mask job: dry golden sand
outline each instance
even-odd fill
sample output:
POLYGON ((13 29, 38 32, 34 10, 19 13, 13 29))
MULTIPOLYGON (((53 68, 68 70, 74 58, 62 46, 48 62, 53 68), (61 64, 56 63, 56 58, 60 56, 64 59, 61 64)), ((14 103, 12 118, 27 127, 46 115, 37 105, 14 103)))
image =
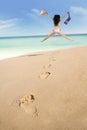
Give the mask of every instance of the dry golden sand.
POLYGON ((24 56, 0 61, 0 130, 87 130, 87 47, 77 47, 79 48, 75 48, 57 51, 51 52, 40 53, 32 55, 28 55, 24 56))

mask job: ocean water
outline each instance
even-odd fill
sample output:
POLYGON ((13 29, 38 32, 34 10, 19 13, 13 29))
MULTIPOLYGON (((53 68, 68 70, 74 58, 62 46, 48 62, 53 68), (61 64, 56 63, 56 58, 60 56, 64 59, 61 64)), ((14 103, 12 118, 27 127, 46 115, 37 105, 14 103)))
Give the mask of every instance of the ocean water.
POLYGON ((70 37, 75 41, 72 42, 67 40, 60 36, 56 36, 52 37, 46 41, 45 42, 41 42, 42 39, 46 37, 44 36, 30 36, 14 37, 0 37, 0 60, 13 57, 24 55, 36 52, 44 51, 57 50, 69 48, 80 46, 87 46, 87 34, 75 34, 71 35, 67 35, 70 37))

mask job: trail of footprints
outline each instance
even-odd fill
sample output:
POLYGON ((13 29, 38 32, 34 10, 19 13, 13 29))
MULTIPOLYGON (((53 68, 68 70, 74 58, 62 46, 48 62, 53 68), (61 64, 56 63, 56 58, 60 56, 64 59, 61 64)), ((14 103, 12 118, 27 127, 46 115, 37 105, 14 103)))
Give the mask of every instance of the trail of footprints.
MULTIPOLYGON (((16 105, 21 109, 19 110, 22 110, 26 113, 32 116, 37 117, 38 116, 38 112, 35 102, 35 96, 33 94, 29 94, 27 95, 26 95, 16 100, 17 105, 16 103, 16 105)), ((46 71, 46 70, 51 68, 53 66, 51 65, 53 64, 49 63, 47 64, 46 64, 43 66, 44 72, 42 72, 39 76, 40 79, 47 79, 51 74, 51 72, 50 71, 46 71)), ((49 60, 54 61, 56 61, 55 57, 53 56, 52 55, 49 59, 49 60)))
MULTIPOLYGON (((47 63, 49 64, 45 64, 43 67, 44 70, 39 76, 40 79, 47 79, 51 74, 51 72, 49 71, 45 71, 53 66, 52 65, 51 63, 47 63)), ((48 60, 55 61, 56 61, 56 58, 53 56, 52 56, 48 58, 50 59, 48 60)))

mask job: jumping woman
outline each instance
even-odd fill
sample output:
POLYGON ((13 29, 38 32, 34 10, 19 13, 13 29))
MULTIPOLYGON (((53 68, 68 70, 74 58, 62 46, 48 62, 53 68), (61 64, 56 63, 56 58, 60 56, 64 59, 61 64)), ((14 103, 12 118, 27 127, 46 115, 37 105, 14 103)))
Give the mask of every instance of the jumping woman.
POLYGON ((43 10, 41 13, 41 15, 47 14, 52 21, 53 21, 54 25, 53 31, 45 38, 40 42, 43 42, 49 38, 56 34, 58 34, 62 36, 68 40, 73 41, 73 40, 64 34, 60 29, 60 25, 63 19, 68 15, 68 19, 66 19, 65 23, 66 25, 67 24, 71 18, 70 19, 70 15, 68 11, 64 16, 60 17, 60 15, 54 15, 53 19, 52 17, 48 12, 43 10), (67 23, 66 23, 66 22, 67 22, 67 23))

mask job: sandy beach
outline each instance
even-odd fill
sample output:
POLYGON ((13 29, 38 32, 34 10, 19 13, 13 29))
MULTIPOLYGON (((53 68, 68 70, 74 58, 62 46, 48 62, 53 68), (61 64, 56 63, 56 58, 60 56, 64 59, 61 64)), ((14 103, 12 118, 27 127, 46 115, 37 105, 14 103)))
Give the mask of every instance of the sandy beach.
POLYGON ((39 53, 12 58, 0 61, 0 130, 87 130, 87 74, 87 47, 76 47, 78 48, 74 48, 68 49, 55 51, 39 53))

